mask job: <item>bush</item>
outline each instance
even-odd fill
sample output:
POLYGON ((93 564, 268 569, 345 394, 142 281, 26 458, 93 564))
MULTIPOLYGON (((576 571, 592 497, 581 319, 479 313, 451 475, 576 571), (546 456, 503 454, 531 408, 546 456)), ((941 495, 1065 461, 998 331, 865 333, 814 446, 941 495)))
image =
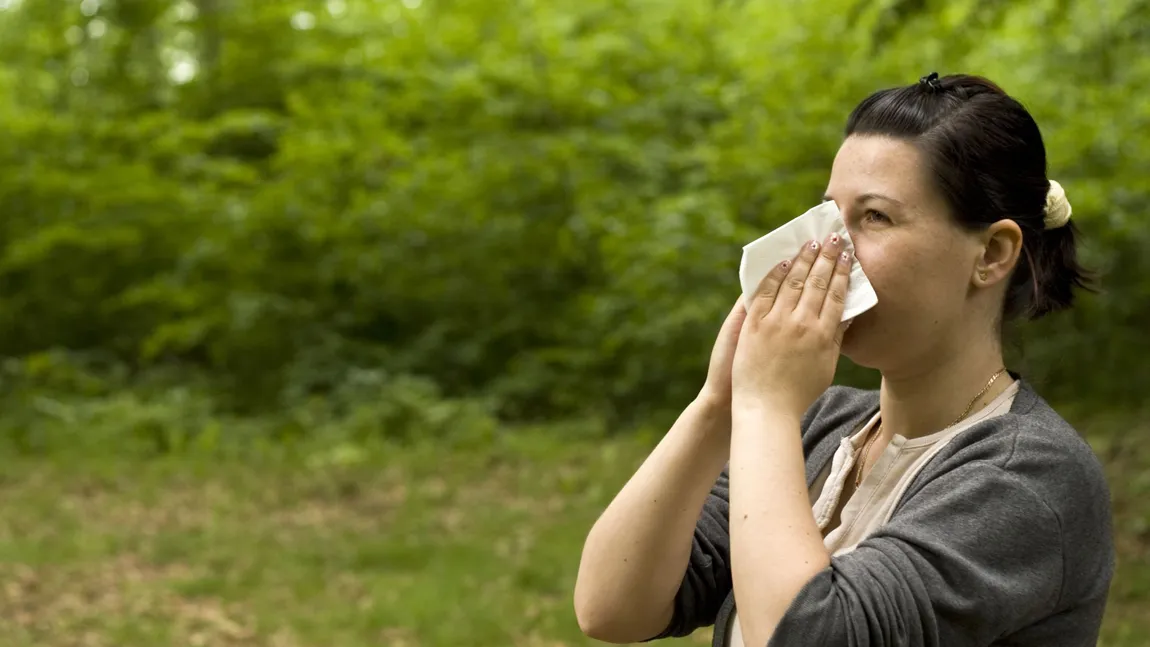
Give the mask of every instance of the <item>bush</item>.
POLYGON ((91 360, 54 353, 6 361, 0 371, 0 404, 6 415, 0 418, 0 443, 10 450, 26 454, 69 453, 105 454, 110 452, 151 457, 189 453, 255 453, 272 445, 313 447, 361 447, 378 444, 403 445, 430 441, 443 449, 487 443, 493 439, 497 426, 489 404, 478 400, 445 399, 431 380, 367 370, 349 370, 326 397, 301 398, 280 410, 256 416, 239 416, 220 409, 209 382, 184 374, 135 379, 130 387, 122 384, 123 371, 94 366, 91 360))
POLYGON ((1150 148, 1136 143, 1150 117, 1150 104, 1129 101, 1128 90, 1150 79, 1145 57, 1146 41, 1131 26, 1150 3, 1137 2, 1100 17, 1093 3, 1065 3, 1063 8, 1018 4, 821 1, 812 3, 558 2, 506 6, 485 0, 425 1, 414 8, 358 0, 306 19, 284 3, 162 3, 103 4, 94 15, 24 3, 0 15, 0 116, 7 126, 0 150, 0 356, 27 358, 55 349, 110 357, 138 381, 175 365, 207 378, 160 409, 209 407, 176 426, 194 436, 203 416, 284 412, 326 396, 339 424, 368 429, 386 419, 403 438, 418 415, 437 434, 457 420, 484 420, 490 406, 502 417, 524 419, 587 413, 623 422, 680 407, 698 389, 714 333, 735 298, 739 246, 818 201, 847 110, 878 86, 911 81, 930 69, 986 73, 1032 106, 1047 135, 1053 174, 1066 184, 1097 265, 1113 268, 1106 293, 1074 313, 1028 329, 1027 370, 1054 395, 1138 401, 1146 370, 1131 352, 1147 315, 1139 216, 1148 197, 1141 176, 1150 148), (198 61, 197 76, 178 84, 166 76, 181 59, 198 61), (393 398, 387 409, 363 394, 386 383, 393 398))

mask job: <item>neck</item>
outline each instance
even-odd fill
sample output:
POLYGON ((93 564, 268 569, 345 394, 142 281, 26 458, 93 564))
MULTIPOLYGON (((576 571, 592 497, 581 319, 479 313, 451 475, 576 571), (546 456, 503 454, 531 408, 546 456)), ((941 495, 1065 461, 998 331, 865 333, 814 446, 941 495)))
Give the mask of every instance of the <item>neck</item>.
MULTIPOLYGON (((909 439, 926 435, 943 429, 955 422, 995 373, 1004 367, 1001 351, 995 347, 987 347, 974 352, 949 353, 950 360, 942 362, 924 362, 919 370, 900 372, 884 372, 880 392, 883 434, 889 438, 896 433, 909 439)), ((1014 379, 1004 371, 974 403, 967 415, 973 414, 990 402, 1012 384, 1014 379)))

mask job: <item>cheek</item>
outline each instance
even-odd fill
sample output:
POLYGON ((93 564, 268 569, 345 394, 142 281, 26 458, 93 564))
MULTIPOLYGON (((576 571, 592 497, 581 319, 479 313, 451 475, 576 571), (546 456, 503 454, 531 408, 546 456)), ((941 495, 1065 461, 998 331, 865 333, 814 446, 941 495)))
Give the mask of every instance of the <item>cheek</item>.
POLYGON ((901 244, 896 241, 865 237, 856 242, 856 254, 860 264, 874 288, 879 300, 880 307, 885 303, 890 306, 881 310, 901 310, 908 307, 928 305, 939 293, 940 283, 945 273, 937 260, 924 250, 901 244))
POLYGON ((898 254, 888 245, 870 238, 864 237, 855 241, 855 254, 863 270, 882 301, 884 294, 897 293, 901 288, 898 254))

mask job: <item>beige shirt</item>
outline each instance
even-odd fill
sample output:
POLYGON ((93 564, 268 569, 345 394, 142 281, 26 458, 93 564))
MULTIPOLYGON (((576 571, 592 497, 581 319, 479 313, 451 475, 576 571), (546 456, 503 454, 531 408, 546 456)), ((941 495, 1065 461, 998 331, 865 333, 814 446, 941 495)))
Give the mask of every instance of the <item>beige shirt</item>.
MULTIPOLYGON (((959 433, 979 422, 1009 411, 1019 387, 1016 381, 984 408, 955 425, 926 436, 910 439, 896 434, 841 511, 840 525, 824 536, 824 544, 834 557, 846 554, 888 521, 895 506, 921 469, 959 433)), ((842 439, 829 466, 823 469, 809 490, 813 513, 820 529, 825 533, 840 499, 846 480, 851 474, 868 433, 880 418, 877 412, 856 434, 842 439)), ((736 610, 730 617, 727 647, 744 647, 736 610)))

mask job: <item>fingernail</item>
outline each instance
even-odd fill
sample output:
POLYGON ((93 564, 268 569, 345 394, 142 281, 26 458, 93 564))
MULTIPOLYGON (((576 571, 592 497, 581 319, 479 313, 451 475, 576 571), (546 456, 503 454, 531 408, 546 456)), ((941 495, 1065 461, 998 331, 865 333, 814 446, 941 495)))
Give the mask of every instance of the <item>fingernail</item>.
POLYGON ((812 240, 810 243, 810 248, 817 251, 819 248, 819 244, 817 240, 812 240))
POLYGON ((840 237, 836 234, 831 234, 830 239, 830 243, 833 245, 837 245, 840 241, 840 237))
POLYGON ((789 260, 785 260, 780 263, 780 265, 781 269, 785 271, 786 270, 790 267, 790 262, 789 260))
POLYGON ((845 251, 840 254, 840 262, 844 264, 851 264, 851 257, 849 252, 845 251))

